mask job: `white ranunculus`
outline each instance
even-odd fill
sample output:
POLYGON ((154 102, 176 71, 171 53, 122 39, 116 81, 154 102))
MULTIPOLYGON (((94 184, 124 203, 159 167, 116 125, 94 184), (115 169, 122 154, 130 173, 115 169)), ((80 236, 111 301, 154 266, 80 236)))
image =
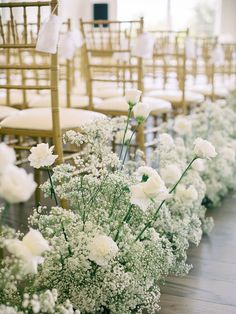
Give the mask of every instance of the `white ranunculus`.
POLYGON ((107 266, 110 260, 114 258, 117 254, 119 250, 117 244, 113 240, 111 237, 104 235, 98 235, 93 238, 91 242, 88 246, 89 254, 88 258, 92 261, 94 261, 97 265, 102 266, 107 266))
POLYGON ((125 98, 128 104, 134 105, 138 103, 140 99, 142 92, 142 91, 135 89, 130 89, 125 92, 125 98))
POLYGON ((0 143, 0 175, 5 170, 7 166, 15 164, 16 158, 15 152, 13 148, 11 148, 4 143, 0 143))
POLYGON ((161 176, 165 183, 168 184, 174 184, 180 179, 181 175, 181 171, 177 165, 172 164, 167 166, 161 170, 161 176))
POLYGON ((194 148, 194 153, 195 153, 197 157, 209 159, 215 157, 216 157, 217 153, 216 154, 215 148, 210 142, 201 138, 197 138, 194 142, 195 147, 194 148))
POLYGON ((195 160, 192 165, 192 168, 197 171, 201 172, 205 170, 206 166, 206 161, 203 159, 199 158, 195 160))
POLYGON ((174 146, 174 142, 172 137, 168 134, 167 133, 163 133, 159 136, 159 141, 161 146, 162 145, 166 147, 170 147, 174 146))
POLYGON ((32 254, 33 255, 37 256, 41 256, 45 251, 49 250, 49 246, 48 241, 44 239, 41 233, 37 230, 35 230, 31 228, 29 232, 23 237, 22 242, 28 249, 32 254))
POLYGON ((9 165, 4 172, 1 177, 0 184, 0 196, 8 202, 14 204, 12 203, 17 203, 24 202, 28 201, 31 196, 34 192, 36 188, 37 184, 34 182, 32 174, 27 174, 25 170, 21 168, 19 168, 13 165, 9 165))
POLYGON ((174 131, 181 135, 184 135, 190 132, 191 132, 192 128, 192 124, 190 120, 186 117, 182 116, 178 116, 175 120, 173 130, 174 128, 174 131))
MULTIPOLYGON (((115 136, 115 142, 118 144, 122 144, 124 135, 124 130, 121 130, 117 131, 117 132, 115 136)), ((126 133, 124 143, 128 143, 126 142, 129 141, 131 137, 133 132, 132 131, 128 129, 126 133)))
POLYGON ((139 102, 134 106, 133 111, 134 116, 137 120, 141 120, 142 121, 147 119, 149 115, 151 110, 149 105, 147 104, 141 103, 143 102, 139 102))
MULTIPOLYGON (((138 206, 144 211, 146 211, 149 205, 154 201, 161 201, 166 199, 170 197, 170 195, 166 187, 164 182, 159 175, 155 170, 151 171, 150 169, 147 169, 149 173, 145 172, 142 174, 147 176, 144 182, 139 183, 130 187, 131 198, 130 200, 131 204, 137 205, 138 206)), ((138 175, 141 175, 141 172, 139 171, 138 175)))
POLYGON ((176 196, 181 202, 186 203, 192 202, 197 200, 198 198, 198 193, 194 186, 190 185, 188 188, 185 186, 181 184, 179 184, 176 189, 176 196))
POLYGON ((229 161, 231 162, 235 162, 236 155, 234 150, 232 148, 228 147, 224 147, 224 148, 220 150, 220 153, 224 159, 229 161))
POLYGON ((31 153, 28 158, 29 162, 30 160, 30 165, 35 168, 38 169, 42 167, 47 167, 52 165, 55 161, 58 156, 57 155, 53 155, 53 152, 54 146, 53 146, 49 148, 49 145, 44 143, 40 143, 42 144, 38 144, 36 147, 32 147, 30 151, 31 153))

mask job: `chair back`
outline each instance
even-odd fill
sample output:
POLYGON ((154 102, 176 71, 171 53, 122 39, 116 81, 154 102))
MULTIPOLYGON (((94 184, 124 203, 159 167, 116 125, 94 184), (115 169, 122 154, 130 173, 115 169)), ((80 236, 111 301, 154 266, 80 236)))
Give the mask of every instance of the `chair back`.
POLYGON ((11 91, 14 90, 23 91, 25 94, 25 99, 30 91, 50 91, 51 95, 51 107, 53 131, 52 137, 55 147, 55 151, 58 156, 58 162, 62 162, 63 153, 62 152, 62 140, 59 115, 58 96, 58 58, 57 53, 52 55, 44 54, 45 56, 46 63, 30 62, 33 60, 25 60, 23 57, 23 53, 31 55, 31 53, 37 55, 35 51, 36 45, 36 40, 42 23, 45 16, 49 16, 52 12, 57 16, 57 0, 51 0, 53 1, 31 2, 16 2, 0 3, 0 8, 2 13, 0 19, 0 49, 6 57, 6 63, 0 66, 0 70, 6 73, 4 82, 0 86, 0 90, 5 90, 8 99, 11 91), (49 72, 50 81, 45 84, 41 84, 37 81, 32 84, 26 79, 26 72, 45 71, 49 72), (15 83, 11 81, 12 76, 17 71, 21 73, 24 81, 15 83), (20 60, 14 57, 18 52, 20 60), (3 17, 9 21, 4 24, 3 17), (33 25, 27 22, 33 19, 33 25), (20 24, 16 22, 20 20, 20 24))

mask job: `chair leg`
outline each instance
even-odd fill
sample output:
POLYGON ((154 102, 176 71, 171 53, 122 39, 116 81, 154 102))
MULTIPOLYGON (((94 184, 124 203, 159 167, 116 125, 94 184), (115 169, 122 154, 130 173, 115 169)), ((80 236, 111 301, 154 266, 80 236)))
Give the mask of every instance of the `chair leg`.
POLYGON ((144 124, 140 125, 137 131, 137 135, 136 133, 137 138, 137 142, 138 148, 142 150, 145 153, 143 154, 147 153, 145 151, 145 140, 144 129, 144 125, 142 125, 144 124))

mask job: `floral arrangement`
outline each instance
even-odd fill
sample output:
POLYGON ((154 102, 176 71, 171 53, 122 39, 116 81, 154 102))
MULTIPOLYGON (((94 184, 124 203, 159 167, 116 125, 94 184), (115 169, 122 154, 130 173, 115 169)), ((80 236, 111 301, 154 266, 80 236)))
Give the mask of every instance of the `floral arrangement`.
MULTIPOLYGON (((29 220, 29 231, 25 236, 1 224, 1 242, 0 313, 133 313, 141 313, 145 309, 149 314, 159 310, 160 286, 168 275, 184 275, 191 269, 191 265, 186 264, 189 243, 198 245, 204 232, 208 233, 213 225, 212 219, 205 216, 206 208, 203 203, 208 187, 205 178, 206 166, 211 167, 220 154, 206 137, 199 133, 193 141, 195 145, 190 146, 191 139, 186 137, 186 132, 192 131, 193 119, 180 117, 175 122, 174 131, 180 135, 173 139, 168 133, 162 133, 158 138, 158 146, 148 166, 142 159, 142 153, 138 153, 127 161, 129 150, 137 130, 147 118, 150 111, 149 106, 139 102, 141 93, 135 90, 127 91, 126 97, 129 109, 127 118, 101 120, 91 125, 84 126, 79 133, 68 131, 64 138, 65 142, 79 146, 79 152, 72 164, 63 164, 51 168, 57 156, 53 155, 53 148, 45 144, 40 144, 31 149, 29 160, 32 167, 46 169, 49 179, 41 187, 47 197, 51 197, 56 205, 52 207, 38 206, 29 220), (111 142, 114 138, 121 145, 118 154, 112 151, 111 142), (62 207, 67 203, 67 209, 62 207)), ((8 184, 0 184, 0 195, 9 203, 22 200, 8 197, 8 184)), ((12 152, 11 164, 16 160, 12 152)), ((4 172, 0 178, 0 183, 4 177, 4 172)), ((21 184, 16 181, 16 187, 21 184)), ((7 210, 7 204, 2 211, 7 210)))
MULTIPOLYGON (((194 141, 198 137, 206 138, 213 144, 218 154, 210 164, 202 160, 197 161, 201 176, 206 186, 205 205, 217 206, 221 200, 231 189, 235 189, 235 181, 236 175, 235 168, 236 146, 236 115, 233 104, 235 102, 235 98, 231 96, 227 102, 222 100, 216 101, 215 103, 207 102, 194 110, 192 114, 187 117, 178 116, 175 120, 173 126, 174 133, 173 136, 178 141, 182 140, 185 147, 185 154, 188 160, 190 159, 194 141)), ((168 132, 169 128, 168 124, 164 124, 159 128, 163 132, 168 132)))

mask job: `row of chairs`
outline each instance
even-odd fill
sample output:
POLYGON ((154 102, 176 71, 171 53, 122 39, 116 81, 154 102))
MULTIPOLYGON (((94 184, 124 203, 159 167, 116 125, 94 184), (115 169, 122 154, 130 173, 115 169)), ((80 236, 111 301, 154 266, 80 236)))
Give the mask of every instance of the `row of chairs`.
MULTIPOLYGON (((143 149, 150 144, 146 142, 145 135, 155 131, 159 119, 166 119, 171 114, 188 113, 191 107, 201 103, 205 97, 218 98, 226 97, 227 91, 220 91, 216 88, 217 80, 221 82, 228 80, 235 80, 236 75, 235 44, 223 46, 225 62, 217 64, 220 54, 217 38, 189 38, 188 30, 179 32, 152 31, 148 34, 144 32, 144 24, 143 19, 132 21, 80 21, 80 27, 84 43, 71 60, 60 58, 57 54, 49 55, 35 51, 37 37, 42 19, 41 14, 47 10, 50 15, 50 5, 55 15, 57 11, 57 1, 50 2, 12 3, 0 4, 3 13, 8 10, 9 21, 5 23, 0 19, 0 56, 4 63, 0 67, 1 79, 0 88, 3 92, 0 97, 0 119, 2 119, 0 132, 1 136, 16 135, 23 145, 17 144, 17 149, 26 148, 25 142, 21 137, 48 138, 53 138, 60 163, 63 159, 62 133, 69 129, 79 129, 82 123, 90 122, 104 115, 114 116, 121 115, 127 115, 127 104, 123 96, 126 90, 132 88, 137 88, 143 91, 142 101, 147 103, 152 107, 151 116, 154 123, 148 130, 142 129, 137 137, 137 145, 143 149), (22 9, 22 24, 16 21, 12 11, 17 8, 22 9), (27 22, 28 9, 34 7, 35 16, 33 20, 31 9, 31 23, 27 22), (152 46, 153 50, 150 56, 144 58, 143 54, 150 52, 146 48, 152 46), (205 79, 205 83, 197 84, 199 77, 205 79), (216 61, 212 60, 214 56, 212 52, 216 52, 216 61)), ((60 32, 65 33, 72 30, 71 22, 67 21, 63 26, 60 32)))

